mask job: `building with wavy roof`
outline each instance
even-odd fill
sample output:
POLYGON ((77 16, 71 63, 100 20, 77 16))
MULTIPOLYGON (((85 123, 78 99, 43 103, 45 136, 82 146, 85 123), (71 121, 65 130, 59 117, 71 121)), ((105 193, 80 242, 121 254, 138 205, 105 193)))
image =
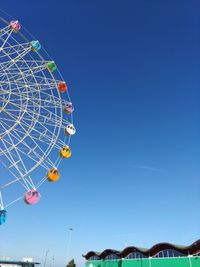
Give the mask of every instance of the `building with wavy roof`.
POLYGON ((155 245, 148 249, 132 246, 126 247, 121 251, 110 249, 106 249, 101 252, 90 251, 83 256, 86 260, 86 267, 200 267, 200 239, 188 246, 184 246, 167 243, 159 243, 155 245))

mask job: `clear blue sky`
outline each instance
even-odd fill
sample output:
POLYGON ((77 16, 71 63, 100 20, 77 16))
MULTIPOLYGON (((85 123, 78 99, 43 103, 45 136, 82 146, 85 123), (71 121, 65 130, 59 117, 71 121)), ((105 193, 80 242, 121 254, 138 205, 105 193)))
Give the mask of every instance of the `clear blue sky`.
MULTIPOLYGON (((55 267, 62 266, 66 263, 67 245, 69 238, 69 226, 74 228, 70 250, 70 258, 74 257, 78 266, 83 266, 84 261, 81 255, 91 250, 101 251, 106 248, 123 249, 125 244, 149 247, 158 242, 164 241, 182 244, 190 244, 200 237, 200 199, 199 195, 200 177, 200 80, 199 76, 200 66, 200 21, 199 17, 200 5, 199 1, 179 0, 160 1, 156 0, 96 1, 42 0, 1 1, 1 8, 19 20, 42 44, 56 62, 69 85, 70 95, 75 106, 74 120, 78 131, 71 144, 74 156, 61 166, 62 180, 50 187, 46 184, 41 188, 42 200, 38 205, 29 207, 20 202, 10 208, 8 222, 0 228, 0 255, 6 255, 18 259, 24 256, 32 256, 39 261, 44 261, 45 251, 49 248, 48 265, 52 263, 51 258, 55 256, 55 267)), ((5 175, 2 168, 0 172, 5 175)))

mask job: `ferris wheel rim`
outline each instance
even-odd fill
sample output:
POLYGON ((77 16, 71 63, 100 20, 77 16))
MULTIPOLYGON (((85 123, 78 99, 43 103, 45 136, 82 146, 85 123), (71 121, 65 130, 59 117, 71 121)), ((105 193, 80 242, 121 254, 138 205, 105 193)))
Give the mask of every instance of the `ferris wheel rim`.
MULTIPOLYGON (((55 145, 59 138, 60 133, 63 128, 62 126, 63 116, 63 107, 62 105, 63 101, 61 97, 61 95, 57 87, 55 87, 57 90, 57 94, 59 98, 60 102, 60 109, 59 109, 61 121, 60 119, 60 126, 56 126, 54 129, 55 132, 57 127, 58 131, 56 136, 57 138, 53 140, 52 144, 55 145)), ((40 166, 43 161, 47 158, 53 149, 54 147, 50 144, 46 150, 45 149, 46 156, 45 158, 41 158, 41 161, 40 161, 31 168, 30 168, 28 172, 21 176, 20 180, 21 179, 28 176, 32 172, 39 166, 40 166)), ((22 32, 18 32, 15 34, 17 34, 25 40, 26 42, 30 43, 30 42, 22 32)), ((45 60, 43 56, 40 52, 36 51, 35 52, 37 55, 41 60, 41 61, 45 61, 45 60)), ((60 163, 62 159, 59 157, 57 157, 57 160, 53 163, 51 164, 58 166, 60 163)), ((50 77, 51 75, 52 80, 54 80, 56 85, 57 80, 51 72, 49 72, 50 77)), ((9 22, 0 16, 0 20, 1 20, 8 25, 9 25, 9 22)), ((59 70, 57 69, 58 76, 60 77, 60 80, 63 80, 62 76, 59 70)), ((47 52, 43 47, 42 49, 48 57, 50 60, 51 58, 50 56, 47 52)), ((71 123, 73 123, 73 115, 71 112, 70 116, 71 120, 71 123)), ((68 91, 67 92, 68 98, 71 103, 71 100, 68 91)), ((70 141, 71 138, 69 137, 67 144, 69 145, 70 141)), ((66 135, 63 142, 64 144, 66 141, 66 135)), ((9 94, 9 99, 10 101, 11 94, 9 94)), ((25 28, 24 26, 23 29, 28 32, 25 28)), ((21 118, 23 116, 25 112, 23 112, 21 118)), ((43 180, 46 176, 45 176, 41 179, 43 180)), ((32 128, 30 128, 30 133, 32 128)), ((0 188, 0 193, 1 191, 1 186, 0 188)), ((26 136, 30 136, 29 134, 26 136)), ((59 143, 61 142, 59 139, 59 143)), ((20 112, 19 117, 21 114, 20 112)), ((11 147, 10 152, 12 149, 11 147)), ((1 85, 1 80, 0 83, 1 85)), ((1 152, 0 155, 1 157, 1 152)))

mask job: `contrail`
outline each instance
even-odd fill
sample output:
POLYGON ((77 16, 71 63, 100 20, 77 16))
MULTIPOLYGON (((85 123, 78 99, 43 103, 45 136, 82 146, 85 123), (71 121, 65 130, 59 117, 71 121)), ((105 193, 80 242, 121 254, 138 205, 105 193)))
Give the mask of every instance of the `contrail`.
POLYGON ((155 168, 150 166, 136 165, 131 166, 136 169, 140 169, 153 171, 158 172, 164 172, 164 170, 163 169, 155 168))

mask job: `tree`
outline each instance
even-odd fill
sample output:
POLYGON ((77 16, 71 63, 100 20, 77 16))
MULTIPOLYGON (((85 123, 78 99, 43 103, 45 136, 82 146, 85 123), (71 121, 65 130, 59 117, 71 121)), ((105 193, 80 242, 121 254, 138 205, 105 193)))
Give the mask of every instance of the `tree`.
POLYGON ((76 267, 76 265, 74 259, 73 259, 69 261, 66 267, 76 267))

